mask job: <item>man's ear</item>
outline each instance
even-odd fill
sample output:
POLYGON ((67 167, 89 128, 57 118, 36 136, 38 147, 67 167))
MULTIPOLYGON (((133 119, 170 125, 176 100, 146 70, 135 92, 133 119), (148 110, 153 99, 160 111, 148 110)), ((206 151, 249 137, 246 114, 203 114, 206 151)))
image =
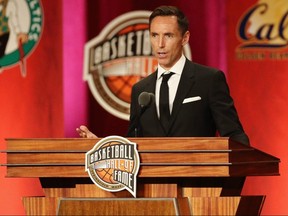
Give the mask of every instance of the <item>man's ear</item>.
POLYGON ((182 46, 185 46, 189 41, 190 36, 190 32, 188 31, 186 31, 183 36, 182 42, 182 46))

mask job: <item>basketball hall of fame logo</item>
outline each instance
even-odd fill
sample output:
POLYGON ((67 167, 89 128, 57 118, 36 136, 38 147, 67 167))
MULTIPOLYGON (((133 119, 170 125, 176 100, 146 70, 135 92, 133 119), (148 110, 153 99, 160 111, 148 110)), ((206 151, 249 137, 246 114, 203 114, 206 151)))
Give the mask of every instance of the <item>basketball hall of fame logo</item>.
POLYGON ((136 147, 136 143, 131 142, 125 138, 118 136, 109 136, 98 141, 93 148, 89 151, 86 154, 85 168, 89 175, 92 181, 99 187, 107 191, 112 192, 117 192, 126 189, 136 198, 136 185, 138 170, 139 172, 140 162, 139 155, 136 147))
POLYGON ((43 19, 43 15, 41 5, 39 0, 0 0, 0 74, 3 70, 3 68, 10 67, 14 65, 19 63, 22 77, 26 77, 26 64, 25 60, 32 51, 36 46, 39 40, 42 31, 43 19))
MULTIPOLYGON (((132 11, 115 18, 103 29, 99 35, 85 44, 84 65, 84 80, 86 80, 93 95, 100 105, 109 113, 121 119, 128 120, 130 111, 130 99, 132 86, 141 79, 147 76, 155 71, 157 67, 157 60, 153 55, 150 42, 149 25, 149 17, 152 11, 132 11)), ((190 47, 188 45, 184 47, 184 53, 187 58, 191 58, 190 47)))

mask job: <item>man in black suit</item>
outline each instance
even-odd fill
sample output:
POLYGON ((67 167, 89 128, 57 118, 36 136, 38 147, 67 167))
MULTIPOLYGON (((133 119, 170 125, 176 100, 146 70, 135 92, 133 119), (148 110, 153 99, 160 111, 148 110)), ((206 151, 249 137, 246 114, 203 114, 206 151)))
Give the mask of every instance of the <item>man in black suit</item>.
MULTIPOLYGON (((188 21, 186 17, 178 8, 171 6, 162 6, 155 9, 152 13, 149 20, 150 26, 150 35, 151 43, 154 54, 158 61, 158 67, 156 71, 133 86, 131 98, 130 121, 128 132, 128 137, 136 136, 155 137, 214 137, 217 133, 221 136, 229 137, 234 140, 245 144, 249 144, 249 140, 243 129, 238 116, 226 82, 225 75, 219 70, 198 64, 190 61, 183 54, 183 48, 189 41, 190 34, 188 30, 188 21), (161 116, 160 107, 160 91, 163 74, 168 74, 172 72, 173 75, 168 79, 169 105, 170 116, 166 123, 160 123, 161 116), (143 107, 140 106, 138 101, 139 95, 143 92, 151 93, 156 96, 152 98, 151 103, 143 107)), ((76 129, 81 137, 91 137, 96 136, 88 130, 85 126, 76 129)))

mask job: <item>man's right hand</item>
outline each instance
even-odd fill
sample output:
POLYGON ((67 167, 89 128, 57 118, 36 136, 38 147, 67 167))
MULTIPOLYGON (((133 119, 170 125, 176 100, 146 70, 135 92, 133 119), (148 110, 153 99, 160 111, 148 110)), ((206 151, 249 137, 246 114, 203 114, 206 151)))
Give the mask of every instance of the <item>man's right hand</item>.
POLYGON ((76 130, 78 133, 80 137, 85 138, 97 138, 97 136, 90 131, 89 130, 86 126, 82 125, 78 128, 76 128, 76 130))

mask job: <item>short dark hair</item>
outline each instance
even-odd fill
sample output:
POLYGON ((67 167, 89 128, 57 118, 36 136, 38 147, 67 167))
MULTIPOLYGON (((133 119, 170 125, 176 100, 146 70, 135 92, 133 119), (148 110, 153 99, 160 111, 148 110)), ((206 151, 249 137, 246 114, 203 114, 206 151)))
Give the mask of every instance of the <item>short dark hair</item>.
POLYGON ((153 19, 158 16, 176 16, 177 18, 178 25, 183 36, 185 32, 188 31, 189 26, 189 22, 187 18, 183 12, 178 8, 174 6, 159 6, 161 7, 157 7, 152 13, 149 18, 149 28, 150 30, 150 26, 153 19))

